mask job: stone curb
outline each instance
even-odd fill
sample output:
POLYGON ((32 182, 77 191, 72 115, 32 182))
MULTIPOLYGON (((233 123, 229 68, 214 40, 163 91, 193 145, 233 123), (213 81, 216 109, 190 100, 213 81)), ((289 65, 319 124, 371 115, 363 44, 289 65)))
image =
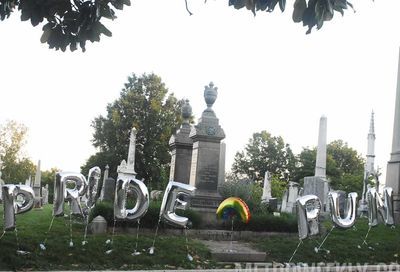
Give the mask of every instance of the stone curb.
MULTIPOLYGON (((198 230, 192 229, 192 230, 186 230, 188 237, 200 239, 211 240, 231 240, 231 231, 227 230, 198 230)), ((264 232, 242 231, 233 231, 233 239, 238 240, 245 240, 251 238, 269 237, 280 236, 297 236, 297 233, 279 232, 264 232)), ((159 234, 165 234, 178 236, 185 235, 184 230, 180 229, 159 229, 159 234)), ((115 229, 116 233, 121 233, 136 234, 136 228, 125 228, 117 227, 115 229)), ((145 234, 154 234, 155 229, 140 229, 140 233, 145 234)), ((110 227, 108 231, 111 231, 110 227)))

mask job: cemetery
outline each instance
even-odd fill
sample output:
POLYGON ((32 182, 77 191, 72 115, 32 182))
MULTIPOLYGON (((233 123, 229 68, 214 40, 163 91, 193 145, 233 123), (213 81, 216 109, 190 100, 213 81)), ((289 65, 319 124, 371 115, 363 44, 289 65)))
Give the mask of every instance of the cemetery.
POLYGON ((0 0, 0 227, 0 271, 114 271, 195 272, 381 272, 400 271, 400 69, 399 0, 371 1, 323 0, 229 0, 225 1, 105 0, 0 0))
MULTIPOLYGON (((53 199, 49 199, 49 187, 41 184, 41 161, 37 163, 36 174, 33 181, 29 178, 24 184, 2 184, 1 226, 3 231, 0 237, 0 268, 8 270, 111 270, 160 269, 164 270, 185 269, 201 270, 206 269, 245 269, 247 264, 256 264, 262 267, 286 270, 308 267, 391 265, 391 269, 398 269, 400 231, 396 226, 399 221, 399 181, 400 127, 400 110, 396 109, 391 159, 388 164, 387 186, 381 188, 378 174, 374 166, 374 114, 371 115, 367 154, 361 199, 356 192, 349 192, 332 190, 326 174, 327 150, 327 116, 320 117, 316 159, 314 176, 305 176, 303 186, 296 182, 289 182, 280 200, 272 195, 272 174, 266 171, 261 192, 257 198, 250 181, 227 181, 225 175, 225 133, 212 107, 218 96, 218 88, 211 83, 204 88, 205 109, 195 126, 191 123, 192 109, 187 98, 182 107, 182 125, 169 139, 171 159, 169 181, 164 190, 149 190, 144 180, 137 179, 135 159, 137 128, 133 127, 129 134, 128 156, 117 166, 117 179, 109 176, 110 167, 92 166, 86 176, 77 172, 59 172, 55 174, 53 199)), ((399 108, 400 90, 398 86, 396 104, 399 108)))

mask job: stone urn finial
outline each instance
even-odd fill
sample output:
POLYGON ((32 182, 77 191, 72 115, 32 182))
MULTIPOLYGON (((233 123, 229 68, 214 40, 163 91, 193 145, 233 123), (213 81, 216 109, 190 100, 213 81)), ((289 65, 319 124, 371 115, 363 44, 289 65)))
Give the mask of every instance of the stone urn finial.
POLYGON ((207 109, 208 111, 212 111, 212 106, 216 100, 217 98, 218 93, 217 90, 218 88, 214 86, 213 82, 211 82, 210 81, 209 86, 205 86, 204 95, 205 101, 207 105, 207 109))
POLYGON ((191 117, 192 113, 192 108, 190 104, 188 99, 187 98, 184 102, 184 103, 181 110, 181 114, 183 119, 183 123, 188 124, 189 122, 189 118, 191 117))

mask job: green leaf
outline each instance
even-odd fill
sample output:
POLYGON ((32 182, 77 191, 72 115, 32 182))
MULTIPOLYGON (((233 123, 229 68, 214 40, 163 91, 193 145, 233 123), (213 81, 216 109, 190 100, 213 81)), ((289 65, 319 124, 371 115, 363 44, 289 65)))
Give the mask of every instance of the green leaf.
POLYGON ((44 30, 40 39, 41 43, 46 43, 48 40, 51 34, 52 30, 51 29, 47 29, 45 30, 44 30))

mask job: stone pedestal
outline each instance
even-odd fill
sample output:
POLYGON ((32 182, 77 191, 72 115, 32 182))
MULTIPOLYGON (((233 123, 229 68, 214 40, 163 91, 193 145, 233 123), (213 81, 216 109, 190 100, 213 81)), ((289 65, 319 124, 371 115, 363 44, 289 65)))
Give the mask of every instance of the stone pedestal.
POLYGON ((321 201, 322 207, 321 211, 327 211, 329 210, 328 197, 329 189, 329 185, 326 179, 321 177, 317 177, 313 176, 315 177, 305 177, 304 180, 304 190, 303 195, 307 195, 312 194, 318 196, 321 201))
POLYGON ((192 113, 191 106, 190 108, 189 100, 186 100, 182 108, 182 116, 184 120, 180 129, 176 133, 171 136, 169 143, 171 151, 171 159, 170 180, 186 184, 189 184, 192 154, 193 144, 193 140, 189 137, 191 129, 191 125, 189 123, 189 119, 192 113))
POLYGON ((400 224, 400 187, 399 189, 400 181, 400 160, 398 161, 392 161, 392 160, 388 162, 386 174, 386 185, 393 188, 393 201, 394 217, 395 223, 396 225, 400 224))

